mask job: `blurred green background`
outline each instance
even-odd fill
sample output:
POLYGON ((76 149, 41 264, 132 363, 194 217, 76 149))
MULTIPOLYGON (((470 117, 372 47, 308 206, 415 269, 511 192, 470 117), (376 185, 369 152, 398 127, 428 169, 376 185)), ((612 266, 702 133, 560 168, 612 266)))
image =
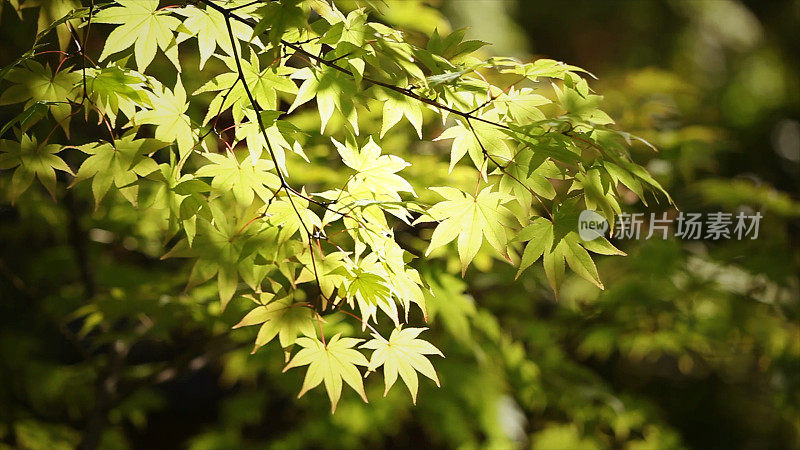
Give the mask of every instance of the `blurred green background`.
MULTIPOLYGON (((604 292, 573 276, 555 300, 539 267, 514 282, 514 269, 484 257, 463 281, 450 263, 419 264, 435 283, 429 337, 447 356, 435 362, 443 387, 423 381, 416 407, 398 387, 381 399, 382 384, 368 381, 371 404, 364 404, 350 391, 331 416, 324 393, 314 392, 296 400, 301 373, 281 374, 283 355, 273 345, 249 356, 252 333, 228 330, 244 309, 230 308, 220 316, 211 285, 182 294, 186 271, 179 263, 158 260, 160 245, 120 203, 92 213, 92 203, 67 193, 56 205, 42 194, 42 202, 0 206, 0 447, 73 448, 90 432, 99 434, 101 448, 298 448, 779 449, 800 449, 800 148, 800 1, 542 1, 454 0, 434 2, 388 0, 377 17, 414 35, 469 26, 468 36, 493 43, 485 54, 554 58, 583 67, 599 78, 591 86, 605 96, 604 106, 620 127, 652 142, 660 152, 640 150, 634 154, 670 193, 681 211, 761 212, 763 216, 758 240, 684 241, 674 239, 615 242, 630 256, 598 259, 604 292), (124 356, 108 359, 107 347, 125 342, 124 356), (114 396, 103 394, 106 383, 113 383, 114 396)), ((22 22, 6 7, 0 20, 3 65, 28 48, 35 16, 22 22)), ((653 202, 647 207, 632 197, 627 212, 676 212, 675 208, 653 202)), ((426 143, 408 171, 417 180, 425 179, 426 143)), ((412 137, 395 137, 401 145, 412 137)), ((194 88, 204 80, 186 81, 194 88)))

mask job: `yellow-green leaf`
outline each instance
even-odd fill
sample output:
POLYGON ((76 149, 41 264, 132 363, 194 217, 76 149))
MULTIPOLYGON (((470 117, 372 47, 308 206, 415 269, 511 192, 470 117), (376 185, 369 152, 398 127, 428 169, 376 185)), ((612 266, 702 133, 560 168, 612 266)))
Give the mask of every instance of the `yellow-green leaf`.
POLYGON ((341 396, 343 381, 353 388, 365 402, 368 402, 363 385, 362 376, 356 365, 366 366, 369 364, 365 356, 353 347, 361 342, 361 339, 349 338, 342 338, 340 333, 330 339, 326 344, 315 338, 304 337, 297 339, 296 343, 303 347, 289 362, 284 368, 284 372, 292 368, 308 365, 305 379, 298 398, 317 386, 324 382, 331 404, 331 413, 335 412, 336 407, 341 396))

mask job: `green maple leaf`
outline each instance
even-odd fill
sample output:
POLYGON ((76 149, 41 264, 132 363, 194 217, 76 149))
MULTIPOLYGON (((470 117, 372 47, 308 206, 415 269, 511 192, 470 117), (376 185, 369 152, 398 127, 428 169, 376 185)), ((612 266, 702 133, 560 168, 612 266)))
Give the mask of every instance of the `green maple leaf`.
POLYGON ((302 269, 298 277, 296 278, 295 283, 318 282, 323 295, 323 302, 332 297, 336 289, 341 289, 344 284, 345 278, 343 274, 343 262, 348 256, 342 252, 333 252, 325 254, 317 249, 311 248, 314 253, 314 260, 312 261, 310 252, 305 252, 297 256, 298 261, 302 264, 302 269))
POLYGON ((358 48, 363 46, 367 39, 374 34, 373 30, 367 25, 367 15, 364 8, 360 8, 352 11, 346 16, 327 30, 321 40, 321 42, 335 47, 338 43, 349 43, 351 48, 358 48))
POLYGON ((210 219, 204 214, 196 215, 196 235, 190 247, 187 238, 180 241, 161 258, 194 257, 198 259, 192 269, 186 289, 204 283, 216 275, 221 307, 223 311, 238 288, 241 273, 253 281, 251 288, 260 281, 254 272, 253 253, 263 247, 265 254, 275 248, 271 245, 275 235, 258 223, 250 223, 259 206, 255 204, 242 208, 238 207, 222 209, 219 203, 209 202, 201 206, 212 214, 210 219))
POLYGON ((324 34, 319 42, 335 48, 325 56, 329 59, 341 60, 341 63, 351 71, 356 85, 360 85, 362 80, 367 60, 372 64, 378 65, 374 49, 366 43, 370 38, 374 38, 379 34, 379 30, 367 22, 367 16, 364 7, 350 12, 345 18, 340 12, 333 20, 332 25, 324 34))
POLYGON ((375 350, 371 356, 368 368, 368 372, 375 371, 378 367, 383 366, 383 370, 385 385, 384 397, 396 381, 399 374, 411 394, 414 404, 416 404, 418 389, 418 379, 417 372, 421 373, 435 382, 439 386, 439 380, 433 367, 426 355, 436 355, 443 356, 441 352, 430 343, 416 337, 428 328, 408 328, 404 329, 396 328, 388 340, 376 335, 375 338, 361 345, 360 348, 366 348, 375 350))
POLYGON ((306 18, 305 14, 301 8, 297 6, 301 0, 284 0, 280 2, 269 2, 257 10, 257 13, 261 19, 254 29, 253 34, 258 36, 269 28, 268 34, 270 43, 274 46, 278 45, 285 34, 290 31, 303 28, 306 23, 306 18))
POLYGON ((642 184, 632 173, 609 161, 603 161, 603 166, 606 170, 613 181, 614 186, 621 183, 636 194, 646 207, 647 205, 647 201, 644 195, 644 192, 642 184))
POLYGON ((253 164, 250 158, 245 158, 241 161, 232 153, 225 155, 210 153, 203 154, 212 163, 203 166, 195 172, 197 177, 212 177, 211 187, 222 192, 231 191, 237 202, 243 205, 251 205, 256 194, 266 204, 273 196, 273 192, 278 190, 281 186, 279 177, 270 171, 275 168, 273 163, 264 159, 259 159, 253 164))
MULTIPOLYGON (((211 79, 192 94, 195 95, 206 92, 219 92, 209 104, 209 108, 204 120, 205 124, 222 112, 232 108, 232 112, 235 124, 239 124, 246 115, 254 110, 243 84, 238 80, 238 69, 234 58, 223 57, 222 59, 231 71, 219 75, 211 79)), ((240 58, 240 62, 246 83, 259 107, 263 110, 277 110, 277 91, 295 94, 298 90, 297 86, 286 76, 293 71, 283 66, 276 65, 261 69, 259 59, 255 54, 251 54, 250 61, 240 58)))
MULTIPOLYGON (((513 226, 512 212, 502 205, 514 199, 510 196, 499 192, 491 192, 491 185, 478 192, 476 198, 452 187, 437 187, 432 189, 446 199, 430 208, 427 215, 439 222, 433 233, 426 256, 433 250, 458 238, 457 245, 462 268, 462 275, 480 248, 484 238, 502 255, 508 259, 506 247, 508 240, 507 234, 513 226)), ((421 217, 417 222, 428 220, 421 217)))
POLYGON ((387 131, 400 121, 403 116, 413 125, 420 139, 422 139, 422 122, 423 120, 422 109, 419 102, 402 95, 393 91, 384 91, 386 96, 383 108, 382 125, 380 135, 382 139, 387 131))
POLYGON ((360 267, 353 267, 346 271, 345 280, 346 287, 345 292, 345 298, 352 308, 357 304, 362 316, 362 329, 366 329, 366 323, 370 318, 376 320, 378 307, 384 311, 397 325, 399 321, 397 308, 391 296, 391 290, 385 278, 378 274, 369 272, 360 267))
POLYGON ((458 124, 446 130, 433 140, 454 139, 452 145, 449 171, 451 172, 456 164, 468 153, 476 168, 480 169, 486 180, 486 168, 484 151, 495 160, 509 160, 511 156, 508 146, 505 141, 506 135, 502 130, 494 126, 474 121, 471 125, 474 131, 467 125, 458 124))
POLYGON ((441 36, 436 29, 432 33, 427 45, 427 50, 431 53, 442 56, 447 60, 458 59, 460 56, 471 53, 483 46, 488 44, 485 42, 474 40, 463 41, 468 28, 462 28, 452 32, 446 36, 441 36))
POLYGON ((590 241, 583 241, 575 230, 577 226, 577 215, 574 210, 573 202, 568 202, 561 206, 554 214, 554 222, 539 216, 534 218, 529 225, 520 231, 513 241, 521 242, 528 241, 522 254, 517 277, 540 258, 542 258, 546 276, 556 295, 563 281, 567 264, 573 272, 602 289, 604 288, 598 274, 597 269, 587 250, 597 254, 610 255, 623 255, 625 254, 610 244, 606 238, 600 236, 590 241))
POLYGON ((77 173, 73 184, 92 177, 92 190, 95 200, 96 208, 112 184, 118 188, 120 193, 132 203, 136 204, 138 186, 132 185, 141 176, 145 176, 157 170, 158 166, 154 160, 147 156, 159 149, 165 147, 164 143, 154 139, 135 139, 135 133, 130 133, 111 143, 90 143, 77 148, 90 156, 83 162, 77 173))
POLYGON ((137 108, 152 107, 150 99, 146 93, 146 79, 135 71, 112 65, 102 68, 86 68, 86 84, 87 94, 94 106, 98 109, 100 114, 108 117, 112 123, 116 122, 117 115, 121 110, 128 119, 133 118, 137 108))
POLYGON ((173 33, 181 24, 180 20, 169 15, 169 10, 158 10, 159 0, 115 0, 120 6, 111 7, 100 11, 94 16, 93 21, 98 23, 119 24, 108 36, 99 61, 102 61, 112 54, 125 50, 134 45, 134 54, 139 72, 144 72, 154 58, 158 48, 164 52, 180 72, 180 67, 177 55, 177 44, 173 33))
POLYGON ((392 233, 387 221, 386 213, 391 213, 408 224, 411 216, 395 192, 382 192, 364 183, 353 183, 349 182, 346 190, 332 190, 317 194, 331 201, 331 209, 338 211, 347 211, 349 215, 345 217, 330 210, 325 211, 322 222, 327 225, 342 219, 345 229, 355 242, 357 254, 361 254, 367 245, 377 250, 382 249, 387 241, 392 239, 392 233))
POLYGON ((0 170, 16 168, 11 179, 11 188, 9 193, 13 201, 30 186, 34 178, 38 178, 53 198, 55 198, 56 178, 55 169, 72 174, 73 172, 65 162, 55 154, 65 148, 59 144, 39 145, 35 137, 23 134, 19 142, 8 140, 0 139, 0 170))
POLYGON ((275 300, 273 294, 261 293, 258 300, 252 298, 258 305, 252 310, 237 324, 232 328, 261 324, 252 353, 271 341, 278 335, 281 346, 285 348, 294 344, 299 333, 308 336, 315 336, 312 310, 299 303, 294 302, 291 297, 286 297, 275 300))
POLYGON ((585 205, 588 209, 601 211, 603 215, 609 222, 612 230, 614 226, 614 217, 622 212, 618 202, 615 197, 612 184, 613 180, 611 176, 605 171, 601 172, 598 168, 592 168, 583 173, 576 174, 576 186, 583 187, 585 205))
POLYGON ((527 148, 518 152, 512 161, 508 163, 502 171, 498 169, 492 174, 501 176, 499 190, 514 196, 522 207, 525 214, 522 219, 528 219, 531 208, 531 204, 535 195, 539 197, 552 200, 557 194, 549 179, 563 179, 562 170, 552 161, 543 154, 536 153, 527 148))
MULTIPOLYGON (((201 71, 207 61, 218 47, 230 56, 234 55, 224 16, 219 12, 210 8, 205 9, 189 6, 176 11, 187 18, 183 22, 184 30, 179 29, 181 34, 178 40, 180 42, 191 37, 197 37, 200 56, 199 68, 201 71)), ((249 41, 252 34, 250 28, 238 21, 231 21, 231 27, 235 37, 244 41, 249 41)))
MULTIPOLYGON (((360 261, 360 265, 366 269, 381 276, 387 281, 392 295, 401 304, 405 311, 405 320, 408 321, 408 316, 412 303, 418 305, 427 321, 427 310, 423 289, 424 285, 417 271, 408 267, 406 258, 412 257, 410 253, 404 250, 393 238, 384 239, 384 245, 380 247, 374 246, 375 250, 360 261)), ((396 309, 393 303, 383 310, 394 315, 396 309)), ((399 325, 398 321, 394 322, 399 325)))
POLYGON ((545 251, 550 251, 553 243, 553 223, 542 217, 537 217, 532 220, 531 224, 521 230, 515 238, 515 241, 529 241, 523 252, 516 277, 518 278, 522 273, 544 254, 545 251))
POLYGON ((308 163, 308 158, 297 140, 293 139, 293 145, 288 142, 287 137, 294 137, 302 132, 290 122, 276 119, 282 114, 280 111, 262 110, 261 115, 264 128, 263 132, 253 110, 246 110, 248 121, 242 123, 236 128, 235 135, 238 140, 246 140, 248 150, 253 161, 259 159, 265 149, 271 148, 280 171, 288 177, 288 170, 286 166, 286 150, 290 150, 301 157, 308 163))
POLYGON ((532 89, 528 88, 518 90, 511 88, 508 93, 503 94, 496 99, 494 103, 500 110, 505 112, 514 123, 521 124, 535 122, 545 120, 546 116, 538 107, 552 103, 551 100, 539 94, 534 93, 532 89))
POLYGON ((321 133, 324 133, 327 124, 333 113, 337 109, 345 116, 356 133, 358 132, 358 125, 354 99, 357 94, 356 87, 352 80, 337 70, 325 66, 317 69, 306 67, 294 73, 292 77, 304 80, 299 89, 296 98, 287 112, 290 113, 299 106, 315 98, 317 102, 321 124, 321 133))
POLYGON ((378 196, 383 195, 399 200, 398 192, 409 192, 415 195, 413 188, 406 180, 396 173, 411 165, 395 155, 381 155, 382 150, 370 136, 367 143, 359 150, 350 145, 345 145, 332 138, 332 140, 345 165, 357 171, 348 184, 348 190, 355 190, 358 186, 363 184, 368 190, 378 196))
MULTIPOLYGON (((39 6, 39 15, 37 21, 37 34, 47 29, 53 24, 71 13, 82 6, 80 0, 42 0, 39 6)), ((73 29, 79 24, 79 20, 71 19, 68 23, 63 23, 56 26, 56 32, 58 37, 60 50, 65 50, 69 44, 70 38, 70 25, 73 29)), ((28 7, 30 2, 26 2, 22 7, 28 7)))
POLYGON ((185 114, 189 105, 187 101, 185 90, 179 75, 174 90, 162 86, 160 91, 151 94, 152 109, 140 111, 135 114, 133 121, 136 125, 151 124, 156 126, 154 138, 164 142, 177 142, 179 154, 183 156, 193 149, 196 136, 189 116, 185 114))
POLYGON ((290 361, 284 368, 284 372, 292 368, 308 365, 308 369, 298 398, 324 381, 325 387, 331 402, 331 413, 335 412, 336 407, 341 396, 343 381, 349 385, 360 395, 364 402, 368 402, 364 389, 361 374, 356 365, 367 366, 368 362, 365 356, 353 347, 363 341, 361 339, 349 338, 341 338, 341 334, 337 334, 325 344, 315 338, 303 337, 297 339, 295 343, 303 347, 290 361))
POLYGON ((44 66, 35 61, 27 61, 23 67, 14 68, 6 75, 6 79, 14 84, 4 91, 0 99, 0 105, 11 104, 21 102, 26 102, 25 109, 37 102, 59 102, 55 104, 49 104, 48 108, 56 121, 61 125, 64 130, 68 132, 69 118, 72 107, 66 101, 70 99, 75 100, 75 84, 81 80, 81 75, 66 68, 54 73, 49 66, 44 66))
POLYGON ((534 82, 540 77, 563 79, 574 72, 582 72, 589 73, 579 67, 566 64, 562 62, 550 59, 539 59, 531 63, 521 64, 514 62, 512 63, 510 68, 502 69, 500 73, 509 73, 518 74, 528 78, 534 82))
MULTIPOLYGON (((309 238, 303 225, 304 223, 310 232, 322 229, 322 224, 319 217, 309 207, 309 202, 303 198, 295 197, 290 200, 285 198, 281 198, 272 202, 268 207, 266 219, 269 224, 280 227, 282 240, 287 240, 299 231, 304 242, 309 238)), ((305 195, 305 191, 300 192, 305 195)))

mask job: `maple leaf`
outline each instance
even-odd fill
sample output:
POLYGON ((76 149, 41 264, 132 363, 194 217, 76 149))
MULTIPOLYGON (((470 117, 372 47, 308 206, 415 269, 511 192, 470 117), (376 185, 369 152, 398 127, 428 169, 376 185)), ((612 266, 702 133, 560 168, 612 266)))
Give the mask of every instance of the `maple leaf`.
POLYGON ((367 321, 371 318, 376 321, 378 307, 385 312, 391 317, 395 324, 399 324, 398 312, 395 304, 391 297, 391 291, 385 279, 380 275, 367 271, 360 267, 353 267, 346 270, 345 280, 346 284, 345 297, 351 307, 354 307, 354 299, 362 316, 362 329, 365 329, 367 321))
POLYGON ((535 81, 540 77, 563 79, 569 74, 573 72, 583 72, 595 77, 579 67, 566 64, 562 62, 550 59, 538 59, 531 63, 521 65, 517 63, 510 68, 502 69, 500 73, 511 73, 518 74, 535 81))
POLYGON ((277 120, 278 115, 283 114, 279 111, 261 110, 261 115, 264 128, 263 132, 253 110, 247 110, 248 121, 242 123, 236 128, 235 135, 238 140, 246 140, 251 159, 255 161, 261 157, 264 149, 271 149, 277 163, 280 171, 285 175, 290 175, 286 166, 286 155, 285 150, 290 150, 308 162, 309 160, 298 141, 293 138, 293 144, 289 144, 286 137, 294 137, 302 133, 298 128, 289 121, 277 120))
MULTIPOLYGON (((39 15, 37 19, 37 35, 52 26, 53 24, 81 7, 81 2, 78 0, 42 0, 40 8, 39 15)), ((74 28, 78 25, 80 21, 76 19, 70 19, 65 23, 61 23, 56 26, 56 31, 59 42, 59 49, 64 50, 68 47, 70 38, 70 27, 74 28)), ((25 2, 24 7, 28 7, 30 2, 25 2)))
POLYGON ((537 107, 552 103, 551 100, 539 94, 534 93, 532 89, 526 88, 518 90, 511 88, 508 93, 501 94, 495 101, 496 107, 507 114, 511 120, 518 124, 524 124, 544 120, 547 116, 537 107))
POLYGON ((383 117, 380 137, 383 138, 387 131, 400 121, 404 115, 411 124, 412 124, 417 132, 419 138, 422 139, 422 120, 423 122, 422 108, 418 102, 396 93, 388 94, 383 107, 383 117))
POLYGON ((346 117, 357 135, 358 127, 357 115, 353 100, 356 96, 357 92, 355 84, 340 72, 327 66, 317 69, 307 67, 295 72, 291 77, 305 80, 301 85, 294 100, 287 113, 291 113, 296 108, 312 99, 316 98, 321 124, 321 133, 324 133, 327 124, 333 113, 337 109, 346 117))
MULTIPOLYGON (((112 123, 116 122, 117 115, 120 111, 129 119, 133 118, 137 107, 153 107, 146 90, 147 79, 135 71, 112 65, 102 68, 86 68, 86 84, 87 94, 100 114, 107 116, 112 123)), ((101 121, 102 117, 97 118, 101 121)))
MULTIPOLYGON (((195 7, 187 7, 178 10, 177 13, 186 17, 183 23, 185 30, 178 29, 180 34, 177 42, 193 37, 197 37, 200 57, 199 69, 202 70, 206 62, 213 54, 217 46, 230 56, 234 55, 224 16, 219 12, 211 8, 204 9, 195 7), (185 33, 187 30, 190 34, 185 33)), ((251 28, 238 21, 231 21, 231 26, 234 36, 240 40, 249 41, 252 35, 251 28)))
POLYGON ((515 238, 515 241, 529 241, 523 252, 516 277, 517 278, 547 251, 549 252, 553 241, 553 226, 552 222, 542 217, 537 217, 532 220, 531 224, 521 230, 515 238))
MULTIPOLYGON (((436 187, 431 189, 446 199, 430 208, 427 213, 432 219, 440 222, 434 230, 429 246, 426 252, 426 257, 433 250, 448 243, 457 238, 458 251, 462 267, 462 275, 480 248, 484 238, 502 255, 508 259, 506 247, 508 241, 507 232, 513 226, 512 212, 502 205, 514 199, 510 196, 499 192, 491 192, 491 185, 478 192, 477 198, 451 187, 436 187)), ((429 220, 423 216, 414 223, 429 220)))
POLYGON ((55 169, 72 174, 73 172, 65 162, 55 154, 65 148, 59 144, 40 145, 34 136, 22 134, 20 142, 0 139, 0 171, 17 167, 11 179, 10 197, 13 201, 32 184, 34 177, 38 178, 53 198, 55 198, 56 178, 55 169))
POLYGON ((333 252, 325 254, 317 249, 312 248, 314 255, 313 262, 311 252, 305 252, 297 256, 298 261, 302 264, 302 268, 294 283, 318 282, 323 295, 323 305, 327 306, 327 299, 332 297, 336 289, 341 289, 344 284, 343 266, 343 262, 348 256, 342 252, 333 252))
POLYGON ((505 141, 506 135, 500 128, 478 122, 465 125, 459 124, 447 129, 433 141, 453 139, 449 169, 451 173, 456 164, 468 153, 476 168, 480 169, 485 181, 486 179, 486 168, 484 152, 493 158, 507 160, 512 158, 508 146, 505 141))
MULTIPOLYGON (((322 224, 316 213, 309 208, 309 203, 305 198, 297 197, 290 200, 281 198, 274 201, 268 206, 266 219, 268 223, 281 228, 281 236, 283 240, 287 240, 292 236, 299 231, 304 242, 309 238, 303 225, 304 223, 310 232, 322 229, 322 224)), ((301 195, 306 195, 305 191, 301 191, 301 195)))
POLYGON ((133 121, 137 124, 151 124, 156 126, 154 138, 166 142, 177 142, 179 154, 183 156, 192 149, 196 135, 190 119, 185 113, 189 105, 186 98, 186 93, 179 75, 174 89, 170 90, 162 85, 161 92, 151 94, 151 101, 153 109, 140 111, 135 115, 133 121))
POLYGON ((387 195, 393 199, 400 199, 398 192, 409 192, 415 195, 413 188, 406 180, 396 173, 411 165, 395 155, 381 155, 381 149, 370 136, 367 143, 359 150, 350 145, 345 145, 332 138, 334 144, 342 159, 343 163, 357 172, 349 182, 349 190, 353 190, 359 185, 363 185, 370 191, 378 195, 387 195))
POLYGON ((270 43, 274 46, 278 46, 282 38, 287 32, 296 30, 305 26, 305 14, 299 6, 300 0, 285 0, 278 3, 272 2, 268 2, 257 11, 262 18, 254 29, 253 35, 258 35, 269 29, 268 35, 270 43))
POLYGON ((513 240, 519 242, 528 241, 523 252, 516 277, 542 257, 546 276, 553 290, 557 295, 563 281, 566 265, 578 275, 601 289, 605 288, 599 277, 596 266, 587 251, 605 255, 624 255, 624 253, 611 245, 605 237, 600 236, 590 241, 583 241, 575 230, 578 216, 573 202, 566 202, 555 212, 553 221, 540 217, 534 218, 529 225, 521 230, 513 240))
POLYGON ((562 169, 541 153, 535 153, 530 149, 526 148, 518 152, 512 161, 508 162, 502 170, 498 169, 491 174, 500 176, 499 191, 513 195, 522 208, 520 212, 522 220, 530 217, 531 207, 535 195, 539 197, 552 200, 557 193, 549 179, 563 179, 562 169))
POLYGON ((312 311, 301 304, 294 302, 291 297, 286 297, 275 300, 273 294, 267 293, 261 293, 258 300, 253 299, 258 305, 252 310, 237 324, 232 328, 262 324, 259 330, 252 353, 268 343, 278 336, 281 346, 285 348, 295 343, 298 333, 308 336, 315 336, 315 331, 312 311))
MULTIPOLYGON (((426 303, 422 289, 424 284, 416 270, 408 267, 405 259, 412 256, 392 239, 385 239, 382 246, 373 246, 374 251, 363 258, 360 262, 361 267, 379 275, 385 279, 392 295, 403 307, 405 311, 405 321, 407 322, 410 309, 412 303, 416 304, 421 310, 423 314, 427 319, 426 303)), ((397 312, 394 303, 385 305, 389 307, 382 309, 394 320, 396 325, 400 325, 394 316, 397 312)))
POLYGON ((446 36, 439 35, 438 30, 434 29, 428 42, 427 49, 431 53, 442 56, 448 60, 457 60, 461 56, 472 52, 489 43, 476 40, 472 40, 462 41, 468 29, 466 27, 454 31, 446 36))
POLYGON ((93 21, 98 23, 119 24, 108 36, 99 60, 102 61, 112 54, 122 51, 133 45, 135 59, 139 71, 144 72, 154 58, 158 47, 164 52, 180 72, 180 66, 178 61, 177 46, 173 32, 181 24, 180 20, 169 15, 169 10, 158 10, 159 0, 115 0, 121 5, 104 9, 95 14, 93 21))
POLYGON ((331 27, 325 34, 321 40, 321 42, 332 46, 336 46, 336 44, 345 42, 350 44, 355 48, 362 47, 373 32, 367 24, 367 15, 363 8, 351 11, 348 15, 331 27))
POLYGON ((199 177, 212 177, 211 187, 223 191, 231 191, 235 199, 242 205, 251 205, 256 194, 265 204, 281 186, 280 179, 276 174, 270 172, 274 167, 272 162, 262 159, 257 160, 254 165, 249 158, 245 158, 241 162, 232 152, 226 155, 207 153, 203 156, 213 163, 202 166, 195 174, 199 177))
POLYGON ((406 385, 411 394, 414 404, 416 404, 418 389, 418 381, 417 372, 421 373, 435 382, 437 386, 441 385, 432 365, 426 355, 443 355, 438 349, 428 342, 417 338, 419 334, 428 328, 408 328, 404 329, 396 328, 387 340, 375 334, 375 338, 361 345, 360 348, 366 348, 375 350, 371 356, 368 367, 368 372, 375 371, 378 367, 383 366, 383 370, 385 385, 384 397, 396 381, 398 373, 406 385))
POLYGON ((331 413, 335 412, 336 407, 341 396, 343 381, 352 387, 364 401, 369 403, 364 390, 361 374, 356 365, 367 366, 369 363, 364 355, 353 348, 363 340, 351 338, 342 338, 340 333, 334 336, 325 344, 315 338, 303 337, 297 339, 295 343, 303 347, 289 362, 284 368, 284 372, 292 368, 308 365, 305 379, 298 398, 324 381, 325 387, 331 402, 331 413))
MULTIPOLYGON (((254 110, 243 84, 239 81, 238 70, 235 59, 230 57, 223 57, 222 59, 231 71, 218 75, 207 82, 192 94, 196 95, 206 92, 219 92, 209 104, 208 111, 204 119, 204 125, 220 113, 232 108, 232 113, 235 123, 239 124, 246 115, 254 110)), ((241 57, 239 61, 245 81, 255 101, 262 110, 276 110, 278 106, 277 101, 277 91, 295 94, 298 90, 297 86, 286 76, 292 71, 284 66, 271 66, 261 70, 259 59, 252 53, 249 61, 241 57)))
POLYGON ((26 102, 25 109, 37 102, 59 102, 55 104, 49 104, 48 108, 56 121, 68 134, 69 124, 69 117, 72 108, 65 100, 74 99, 74 85, 82 79, 79 73, 70 72, 68 67, 53 74, 52 69, 35 61, 27 61, 24 67, 14 68, 7 73, 6 79, 14 84, 4 91, 0 99, 0 105, 22 102, 26 102))
MULTIPOLYGON (((196 216, 196 235, 190 247, 187 239, 181 240, 161 258, 186 257, 196 258, 186 289, 196 286, 209 280, 216 275, 218 292, 222 311, 226 308, 227 304, 236 292, 242 273, 253 272, 253 254, 258 248, 268 252, 274 248, 271 244, 274 236, 256 223, 249 224, 258 205, 249 205, 244 208, 223 208, 218 204, 211 202, 202 206, 211 213, 211 220, 201 214, 196 216)), ((251 285, 259 283, 255 276, 251 276, 251 285)))
POLYGON ((122 195, 135 205, 138 190, 138 186, 132 185, 140 176, 145 176, 157 170, 158 166, 155 161, 147 156, 159 149, 164 147, 165 143, 152 139, 135 139, 135 133, 130 133, 111 143, 90 143, 77 148, 90 156, 80 166, 73 184, 92 177, 92 190, 95 200, 96 208, 112 184, 117 187, 122 195))
POLYGON ((591 168, 584 173, 578 173, 575 177, 576 182, 575 185, 583 188, 585 205, 587 209, 595 210, 599 210, 608 221, 613 230, 614 224, 614 218, 622 212, 618 202, 615 197, 612 183, 613 178, 604 169, 602 172, 597 168, 591 168))

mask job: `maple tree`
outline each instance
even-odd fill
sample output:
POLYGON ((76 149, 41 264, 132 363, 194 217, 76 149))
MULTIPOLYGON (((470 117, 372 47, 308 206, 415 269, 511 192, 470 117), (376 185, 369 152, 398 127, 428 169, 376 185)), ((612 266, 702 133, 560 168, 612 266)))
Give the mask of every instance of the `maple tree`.
POLYGON ((591 74, 577 67, 544 58, 530 62, 481 55, 483 42, 464 40, 464 31, 432 34, 420 42, 381 22, 368 7, 343 11, 324 0, 247 1, 196 0, 179 5, 161 5, 158 0, 118 0, 109 4, 59 2, 60 10, 42 9, 39 34, 31 50, 0 71, 4 84, 0 104, 22 104, 18 116, 2 128, 0 167, 12 203, 36 195, 35 177, 52 197, 60 199, 90 182, 94 208, 111 215, 116 207, 135 210, 142 228, 135 232, 155 241, 164 258, 189 258, 191 268, 186 291, 213 285, 222 312, 235 297, 255 303, 234 328, 259 325, 254 350, 274 342, 286 351, 286 369, 308 365, 300 396, 323 383, 334 412, 345 382, 367 402, 362 377, 381 371, 387 393, 399 376, 417 402, 418 372, 439 384, 430 356, 443 356, 436 346, 420 337, 427 316, 432 284, 419 260, 457 256, 462 277, 481 251, 518 268, 518 276, 541 257, 548 282, 557 295, 567 269, 603 288, 591 254, 622 255, 604 238, 584 243, 577 234, 577 212, 582 209, 595 210, 613 224, 623 189, 669 202, 669 196, 650 175, 630 158, 629 147, 643 141, 617 129, 588 83, 591 74), (404 174, 413 168, 391 139, 407 123, 419 140, 452 142, 433 155, 445 165, 413 185, 404 174), (396 228, 412 229, 427 242, 425 249, 398 241, 396 228), (175 67, 170 73, 149 70, 154 60, 162 56, 175 67), (104 45, 98 56, 85 43, 99 32, 104 45), (309 176, 306 168, 332 165, 330 172, 309 176), (207 80, 190 93, 183 84, 191 79, 207 80), (75 133, 78 126, 97 126, 98 134, 75 133), (43 50, 49 37, 57 35, 57 50, 43 50))

